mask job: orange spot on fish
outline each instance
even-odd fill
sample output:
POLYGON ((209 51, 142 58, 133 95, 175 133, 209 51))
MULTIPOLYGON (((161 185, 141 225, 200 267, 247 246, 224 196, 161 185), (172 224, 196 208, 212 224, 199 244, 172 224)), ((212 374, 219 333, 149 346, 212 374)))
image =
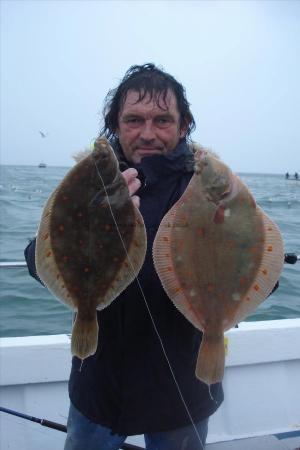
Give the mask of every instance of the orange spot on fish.
POLYGON ((138 241, 136 240, 134 240, 133 243, 136 247, 140 247, 140 245, 138 241))
POLYGON ((250 301, 250 297, 248 297, 250 296, 246 297, 246 301, 250 301))
POLYGON ((220 205, 217 210, 214 217, 213 222, 216 224, 222 224, 224 222, 225 212, 225 207, 222 205, 220 205))
POLYGON ((181 287, 177 287, 174 291, 174 293, 177 293, 183 290, 182 289, 181 287))
POLYGON ((177 239, 177 245, 179 250, 181 250, 184 245, 184 239, 177 239))
POLYGON ((52 254, 51 250, 50 252, 49 250, 46 254, 46 257, 50 257, 52 254))
POLYGON ((169 240, 170 239, 166 236, 163 236, 163 241, 168 242, 169 240))
POLYGON ((240 285, 243 285, 247 283, 247 278, 245 277, 240 277, 239 282, 240 285))
POLYGON ((173 270, 173 269, 170 265, 168 268, 167 266, 167 271, 172 272, 173 270))
POLYGON ((209 283, 208 283, 207 288, 207 290, 210 294, 214 289, 214 288, 213 284, 209 283))
POLYGON ((129 266, 128 262, 124 261, 123 265, 128 268, 129 266))
POLYGON ((263 269, 262 272, 265 276, 266 275, 268 274, 268 271, 265 269, 263 269))
POLYGON ((254 253, 258 253, 258 248, 254 246, 252 247, 251 247, 248 249, 249 253, 256 254, 254 253))
POLYGON ((45 240, 49 237, 49 233, 46 233, 43 238, 45 240))
POLYGON ((268 253, 269 252, 272 252, 273 250, 272 244, 271 246, 270 244, 267 248, 268 253))
POLYGON ((202 227, 201 227, 196 230, 196 234, 201 237, 204 237, 205 235, 205 229, 202 227))
POLYGON ((258 291, 260 289, 259 285, 255 284, 257 285, 254 285, 254 290, 258 291))
POLYGON ((236 242, 233 240, 229 239, 228 241, 227 239, 227 245, 229 249, 232 249, 236 247, 236 242))

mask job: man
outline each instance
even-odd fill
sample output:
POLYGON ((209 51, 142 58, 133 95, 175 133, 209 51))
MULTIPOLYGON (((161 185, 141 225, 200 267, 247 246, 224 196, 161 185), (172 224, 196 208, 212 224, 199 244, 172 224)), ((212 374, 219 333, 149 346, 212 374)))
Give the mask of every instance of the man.
MULTIPOLYGON (((195 378, 195 367, 201 335, 177 310, 165 293, 154 269, 152 258, 152 244, 162 218, 183 193, 193 173, 193 154, 186 141, 195 127, 183 86, 170 75, 151 64, 130 67, 119 86, 108 94, 104 111, 104 126, 102 133, 110 140, 118 158, 130 191, 142 213, 147 231, 148 247, 144 264, 136 280, 128 286, 110 306, 99 312, 99 345, 96 353, 82 362, 74 356, 69 384, 69 393, 71 402, 65 450, 117 450, 129 435, 144 434, 147 450, 200 450, 204 448, 207 433, 208 417, 216 411, 223 399, 223 392, 220 383, 209 387, 195 378)), ((34 240, 25 252, 30 270, 34 275, 34 240)))

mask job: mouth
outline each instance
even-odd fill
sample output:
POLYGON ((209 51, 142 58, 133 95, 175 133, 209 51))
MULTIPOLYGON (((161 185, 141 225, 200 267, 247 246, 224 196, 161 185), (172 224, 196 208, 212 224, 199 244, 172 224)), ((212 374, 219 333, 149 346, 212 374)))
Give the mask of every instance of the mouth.
POLYGON ((140 155, 147 155, 157 153, 161 153, 161 149, 155 148, 147 148, 139 147, 134 151, 140 155))

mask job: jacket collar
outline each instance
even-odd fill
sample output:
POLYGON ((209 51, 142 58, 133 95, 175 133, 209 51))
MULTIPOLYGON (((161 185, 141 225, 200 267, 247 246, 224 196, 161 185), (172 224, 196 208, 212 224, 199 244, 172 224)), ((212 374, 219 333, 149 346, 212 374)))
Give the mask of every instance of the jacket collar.
POLYGON ((139 164, 135 164, 126 160, 122 149, 118 140, 111 141, 111 144, 120 163, 120 170, 124 170, 129 167, 135 167, 142 179, 146 180, 147 184, 156 184, 161 177, 172 176, 172 174, 187 172, 193 172, 194 161, 193 152, 185 139, 180 141, 176 148, 171 152, 166 155, 156 155, 144 157, 139 164))

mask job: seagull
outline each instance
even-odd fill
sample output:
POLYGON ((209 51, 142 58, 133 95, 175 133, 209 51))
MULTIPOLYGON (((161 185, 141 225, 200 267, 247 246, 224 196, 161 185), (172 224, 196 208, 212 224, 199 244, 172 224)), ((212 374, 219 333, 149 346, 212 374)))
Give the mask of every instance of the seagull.
POLYGON ((39 130, 39 132, 42 138, 46 138, 49 133, 45 133, 39 130))

